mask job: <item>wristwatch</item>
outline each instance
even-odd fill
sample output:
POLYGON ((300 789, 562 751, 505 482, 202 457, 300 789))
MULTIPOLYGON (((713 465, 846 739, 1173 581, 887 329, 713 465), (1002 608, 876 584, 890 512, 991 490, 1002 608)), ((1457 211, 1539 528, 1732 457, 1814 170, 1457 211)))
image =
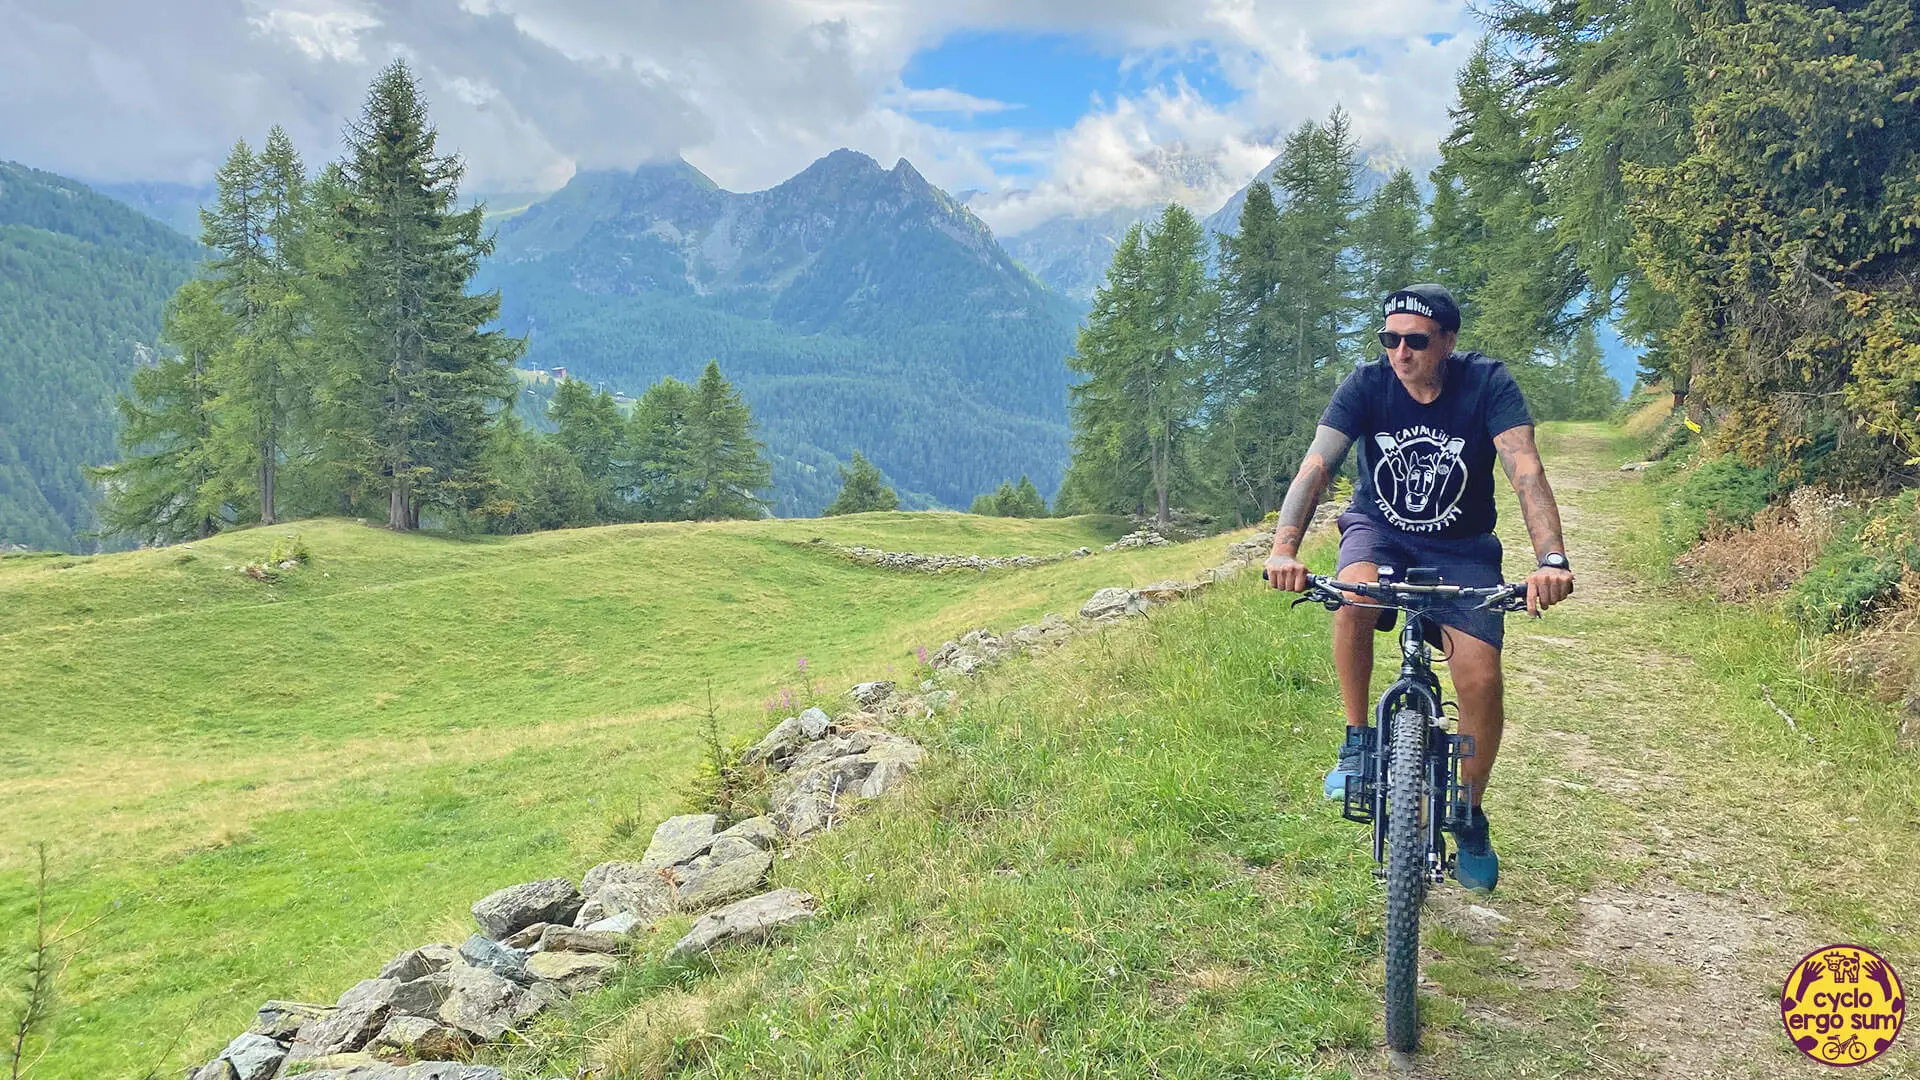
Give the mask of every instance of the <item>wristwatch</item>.
POLYGON ((1565 554, 1557 551, 1548 553, 1540 558, 1538 565, 1543 568, 1549 568, 1570 571, 1570 562, 1565 554))

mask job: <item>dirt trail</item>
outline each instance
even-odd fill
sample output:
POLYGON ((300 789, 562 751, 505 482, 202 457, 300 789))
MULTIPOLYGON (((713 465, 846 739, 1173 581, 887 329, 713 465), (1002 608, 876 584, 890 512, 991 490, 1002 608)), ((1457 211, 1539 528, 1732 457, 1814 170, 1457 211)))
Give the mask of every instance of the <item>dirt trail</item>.
MULTIPOLYGON (((1640 480, 1621 471, 1601 433, 1574 431, 1551 442, 1547 456, 1578 578, 1577 598, 1540 620, 1509 619, 1507 658, 1509 721, 1488 801, 1503 862, 1502 887, 1490 898, 1474 898, 1450 884, 1432 897, 1426 960, 1428 1036, 1413 1075, 1437 1077, 1603 1077, 1711 1080, 1833 1075, 1796 1052, 1783 1035, 1778 1009, 1782 981, 1802 954, 1843 939, 1786 911, 1784 899, 1766 886, 1768 863, 1818 874, 1813 853, 1758 825, 1765 799, 1726 800, 1728 759, 1704 739, 1687 738, 1688 715, 1717 688, 1659 634, 1661 596, 1625 575, 1608 557, 1610 488, 1640 480)), ((1920 1077, 1920 1031, 1907 1031, 1890 1052, 1854 1075, 1920 1077)), ((1513 567, 1530 547, 1510 501, 1503 506, 1501 529, 1513 567)), ((1381 1059, 1341 1061, 1358 1076, 1390 1075, 1381 1059)))

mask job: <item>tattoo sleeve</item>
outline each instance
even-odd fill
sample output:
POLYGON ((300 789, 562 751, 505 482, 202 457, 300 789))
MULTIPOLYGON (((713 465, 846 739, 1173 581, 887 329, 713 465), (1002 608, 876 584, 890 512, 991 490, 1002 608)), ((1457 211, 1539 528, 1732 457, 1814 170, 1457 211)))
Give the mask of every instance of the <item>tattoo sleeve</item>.
POLYGON ((1495 436, 1494 442, 1503 468, 1518 497, 1522 513, 1537 559, 1550 552, 1565 551, 1561 522, 1556 503, 1537 450, 1532 425, 1520 425, 1495 436))
POLYGON ((1352 441, 1347 435, 1329 426, 1320 425, 1284 498, 1275 532, 1273 554, 1296 555, 1306 527, 1310 524, 1315 506, 1343 461, 1352 441))

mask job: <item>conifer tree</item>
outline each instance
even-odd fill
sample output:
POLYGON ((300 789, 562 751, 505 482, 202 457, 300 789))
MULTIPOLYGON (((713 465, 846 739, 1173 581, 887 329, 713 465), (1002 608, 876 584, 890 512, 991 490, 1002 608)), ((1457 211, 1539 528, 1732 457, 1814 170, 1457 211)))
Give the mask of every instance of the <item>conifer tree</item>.
POLYGON ((647 389, 637 403, 630 421, 627 437, 631 458, 628 495, 645 521, 681 520, 690 516, 694 497, 689 430, 693 399, 693 388, 668 376, 647 389))
POLYGON ((1006 515, 1021 518, 1038 518, 1047 516, 1048 510, 1045 500, 1027 475, 1023 473, 1018 483, 1012 490, 1012 498, 1006 515))
POLYGON ((627 499, 620 494, 628 428, 611 393, 594 391, 582 380, 566 379, 556 388, 547 412, 558 428, 551 437, 576 463, 585 482, 594 493, 594 503, 601 520, 620 520, 628 514, 627 499))
POLYGON ((898 506, 898 494, 887 485, 881 471, 856 449, 852 454, 850 465, 839 467, 841 488, 833 503, 822 511, 822 516, 830 516, 895 510, 898 506))
POLYGON ((106 531, 131 535, 146 543, 159 545, 207 537, 226 523, 214 445, 212 404, 215 396, 210 370, 214 356, 230 346, 233 335, 232 319, 219 302, 213 284, 197 279, 179 289, 165 314, 162 344, 172 353, 134 371, 131 397, 120 399, 122 461, 88 472, 104 491, 102 522, 106 531))
POLYGON ((1352 244, 1359 261, 1359 296, 1362 301, 1377 301, 1396 290, 1428 279, 1428 239, 1422 218, 1422 201, 1415 181, 1408 169, 1400 168, 1365 202, 1353 226, 1352 244))
POLYGON ((695 520, 761 517, 767 505, 757 493, 771 485, 771 468, 763 454, 764 447, 754 436, 750 410, 730 383, 722 376, 717 362, 710 361, 692 390, 687 419, 687 482, 691 494, 690 515, 695 520))
POLYGON ((398 60, 375 78, 361 116, 349 130, 349 152, 341 171, 347 191, 337 219, 346 258, 336 272, 347 328, 340 374, 333 385, 355 471, 386 488, 389 528, 417 529, 423 505, 457 513, 481 501, 487 484, 482 460, 495 414, 491 406, 513 392, 508 367, 525 343, 485 327, 498 317, 499 294, 469 295, 467 288, 479 262, 492 248, 492 239, 482 236, 483 207, 454 211, 463 163, 436 151, 437 136, 412 73, 398 60))

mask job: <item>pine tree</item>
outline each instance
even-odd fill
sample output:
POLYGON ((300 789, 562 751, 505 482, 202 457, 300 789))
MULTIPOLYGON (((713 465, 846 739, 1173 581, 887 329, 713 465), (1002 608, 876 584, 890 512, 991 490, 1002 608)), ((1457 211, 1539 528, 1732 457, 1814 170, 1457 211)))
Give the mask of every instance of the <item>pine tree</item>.
POLYGON ((636 506, 642 519, 657 521, 685 519, 690 516, 693 500, 691 449, 689 442, 689 418, 692 410, 693 388, 669 376, 650 387, 640 398, 629 421, 627 438, 631 460, 626 479, 628 497, 636 506))
POLYGON ((558 427, 551 437, 576 463, 582 476, 594 494, 594 503, 601 520, 621 520, 628 512, 627 500, 620 493, 628 427, 612 395, 603 390, 596 393, 582 380, 566 379, 557 387, 548 406, 548 414, 558 427))
POLYGON ((887 485, 879 469, 855 449, 852 454, 850 465, 838 468, 842 488, 834 501, 822 512, 822 516, 830 516, 895 510, 898 506, 898 494, 887 485))
POLYGON ((1023 474, 1013 490, 1008 516, 1023 518, 1039 518, 1047 516, 1048 512, 1045 500, 1028 476, 1023 474))
POLYGON ((1185 444, 1199 417, 1203 381, 1210 359, 1218 300, 1204 266, 1205 235, 1199 223, 1187 209, 1174 204, 1164 212, 1151 233, 1133 228, 1122 244, 1068 365, 1086 378, 1071 390, 1077 457, 1083 445, 1095 455, 1087 461, 1117 464, 1118 475, 1099 485, 1111 493, 1130 471, 1129 463, 1115 460, 1114 452, 1130 444, 1129 431, 1137 430, 1146 443, 1146 470, 1154 497, 1157 521, 1166 528, 1176 487, 1190 481, 1185 444))
POLYGON ((766 511, 766 502, 756 494, 771 485, 771 468, 763 454, 764 446, 753 436, 751 412, 735 389, 723 378, 717 362, 710 361, 692 391, 687 423, 688 472, 685 477, 691 492, 690 516, 696 520, 761 517, 766 511))
POLYGON ((219 302, 211 282, 197 279, 180 288, 168 306, 162 344, 174 353, 134 372, 131 398, 120 399, 122 461, 88 472, 103 489, 102 523, 107 532, 130 534, 144 543, 163 544, 207 537, 226 523, 213 444, 213 386, 210 374, 212 358, 232 343, 232 319, 219 302))
POLYGON ((436 136, 412 73, 398 61, 377 76, 359 120, 349 129, 349 154, 341 169, 347 196, 337 218, 347 259, 335 272, 349 328, 336 393, 355 470, 386 488, 390 529, 417 529, 423 505, 457 513, 481 501, 487 482, 482 465, 496 403, 513 392, 509 367, 525 342, 485 328, 499 315, 499 294, 468 295, 468 283, 493 242, 482 235, 483 207, 454 212, 463 163, 435 152, 436 136))
POLYGON ((218 194, 214 207, 202 210, 203 243, 217 254, 210 267, 218 298, 236 320, 232 345, 215 356, 212 371, 219 395, 214 407, 216 453, 233 473, 234 501, 244 492, 256 503, 259 522, 276 523, 276 478, 295 407, 294 375, 309 328, 301 250, 308 219, 305 168, 286 133, 277 126, 270 131, 264 151, 256 156, 242 140, 216 175, 218 194))
POLYGON ((1401 167, 1366 202, 1354 224, 1352 243, 1359 262, 1359 294, 1362 299, 1379 300, 1394 291, 1428 279, 1427 235, 1422 218, 1422 200, 1411 172, 1401 167))

